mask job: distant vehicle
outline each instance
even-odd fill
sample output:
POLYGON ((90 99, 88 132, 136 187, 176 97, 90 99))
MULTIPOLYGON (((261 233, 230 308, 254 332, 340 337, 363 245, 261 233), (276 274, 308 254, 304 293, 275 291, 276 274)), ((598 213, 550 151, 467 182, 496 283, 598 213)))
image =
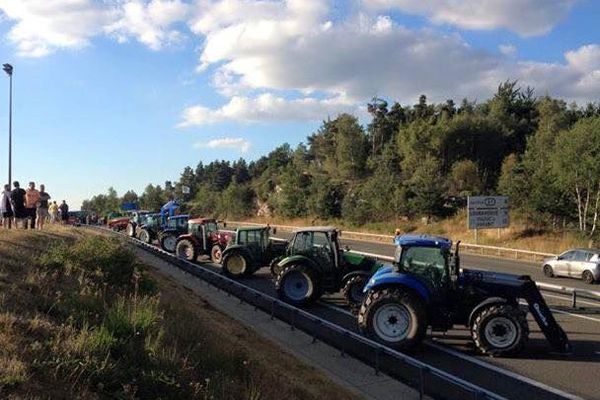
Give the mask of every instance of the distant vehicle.
POLYGON ((555 257, 545 260, 542 267, 544 274, 548 277, 562 276, 580 279, 589 284, 592 284, 600 279, 600 250, 596 249, 571 249, 555 257))
POLYGON ((68 217, 66 223, 69 225, 78 226, 82 224, 85 224, 85 218, 87 214, 86 212, 82 211, 69 211, 68 213, 68 217))

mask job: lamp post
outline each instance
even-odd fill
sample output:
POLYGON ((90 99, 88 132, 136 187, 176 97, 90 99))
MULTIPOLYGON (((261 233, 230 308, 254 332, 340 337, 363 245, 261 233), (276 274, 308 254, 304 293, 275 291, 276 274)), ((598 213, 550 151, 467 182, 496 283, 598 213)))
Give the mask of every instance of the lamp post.
POLYGON ((12 81, 13 67, 11 64, 5 63, 3 66, 3 70, 8 74, 9 78, 9 142, 8 165, 8 184, 11 185, 12 179, 12 81))

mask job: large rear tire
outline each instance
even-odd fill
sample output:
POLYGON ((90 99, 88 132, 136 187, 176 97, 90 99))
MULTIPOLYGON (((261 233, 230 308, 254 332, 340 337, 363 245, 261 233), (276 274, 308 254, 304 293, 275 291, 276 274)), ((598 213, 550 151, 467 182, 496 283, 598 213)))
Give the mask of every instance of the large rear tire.
POLYGON ((177 243, 175 253, 178 257, 186 260, 191 262, 195 262, 197 257, 197 252, 196 248, 194 244, 191 240, 187 239, 182 239, 177 243))
POLYGON ((217 264, 221 264, 223 260, 222 253, 223 250, 221 246, 217 244, 214 244, 211 250, 211 258, 212 262, 217 264))
POLYGON ((419 298, 412 293, 396 289, 389 288, 370 291, 361 305, 358 316, 359 329, 367 336, 385 345, 398 350, 410 350, 419 344, 425 336, 427 327, 427 315, 425 306, 419 298))
POLYGON ((135 233, 136 229, 135 225, 131 222, 127 224, 126 231, 126 235, 130 237, 135 237, 135 233))
POLYGON ((357 312, 365 296, 363 292, 364 287, 368 281, 368 277, 364 275, 358 275, 350 278, 345 284, 342 289, 342 293, 345 299, 351 310, 357 312))
POLYGON ((515 305, 505 304, 496 304, 485 308, 479 312, 473 321, 471 328, 472 337, 476 346, 481 353, 493 356, 506 356, 515 354, 522 350, 528 339, 529 333, 529 329, 526 318, 526 314, 515 305))
POLYGON ((165 235, 161 235, 160 241, 160 245, 161 249, 170 253, 174 253, 176 249, 177 242, 177 238, 175 235, 171 234, 163 234, 165 235))
POLYGON ((152 239, 150 233, 147 229, 141 229, 138 234, 138 239, 142 242, 147 244, 151 244, 150 243, 152 239))
POLYGON ((285 267, 279 272, 276 278, 275 283, 276 290, 280 299, 291 304, 298 306, 303 306, 315 302, 322 294, 318 280, 313 271, 309 268, 300 264, 294 264, 285 267))
POLYGON ((250 274, 249 262, 246 258, 241 252, 237 251, 232 251, 225 254, 222 259, 222 269, 224 274, 230 278, 237 279, 250 274))

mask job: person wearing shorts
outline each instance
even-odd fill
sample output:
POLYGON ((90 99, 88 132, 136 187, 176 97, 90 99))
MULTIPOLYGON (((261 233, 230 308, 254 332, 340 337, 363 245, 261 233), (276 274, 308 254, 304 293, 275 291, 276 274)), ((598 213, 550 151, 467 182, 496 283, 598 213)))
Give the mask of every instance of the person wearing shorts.
POLYGON ((11 193, 10 189, 10 185, 6 184, 2 193, 0 196, 0 216, 2 220, 2 226, 6 229, 11 229, 12 224, 13 214, 11 202, 10 197, 11 193))
POLYGON ((43 229, 44 224, 49 218, 49 210, 48 212, 49 205, 49 201, 51 197, 45 190, 45 185, 41 184, 40 187, 40 193, 39 191, 40 196, 39 205, 37 208, 37 221, 36 225, 37 229, 43 229))
POLYGON ((27 218, 27 212, 25 206, 25 196, 26 192, 20 186, 19 181, 14 181, 13 184, 14 188, 11 193, 11 204, 14 215, 15 223, 15 229, 20 221, 22 225, 24 219, 27 218))
POLYGON ((37 208, 39 207, 40 199, 40 193, 35 187, 35 182, 29 182, 29 186, 26 192, 25 201, 25 205, 27 213, 27 220, 25 221, 26 229, 29 221, 29 229, 36 229, 36 224, 37 208))

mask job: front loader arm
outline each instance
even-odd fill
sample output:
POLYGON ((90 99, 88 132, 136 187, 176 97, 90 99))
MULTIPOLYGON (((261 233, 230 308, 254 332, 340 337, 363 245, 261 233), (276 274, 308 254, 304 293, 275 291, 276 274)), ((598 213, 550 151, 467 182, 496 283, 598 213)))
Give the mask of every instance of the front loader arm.
POLYGON ((523 285, 523 290, 522 297, 527 301, 530 311, 547 339, 554 348, 562 352, 569 352, 571 348, 567 335, 557 322, 536 285, 534 281, 530 280, 523 285))

